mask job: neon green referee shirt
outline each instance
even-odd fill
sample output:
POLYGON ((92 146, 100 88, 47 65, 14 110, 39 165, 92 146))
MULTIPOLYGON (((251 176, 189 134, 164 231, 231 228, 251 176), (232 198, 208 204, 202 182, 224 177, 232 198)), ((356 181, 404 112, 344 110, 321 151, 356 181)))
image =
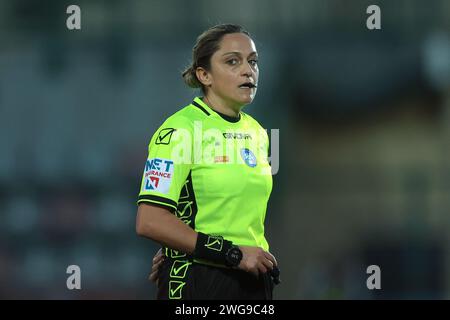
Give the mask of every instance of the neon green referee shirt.
MULTIPOLYGON (((272 178, 270 165, 268 161, 268 135, 258 122, 241 110, 239 118, 230 118, 216 112, 197 96, 193 102, 168 118, 156 132, 149 143, 148 156, 145 166, 138 199, 138 203, 146 203, 165 207, 196 231, 212 235, 219 235, 237 245, 257 246, 269 251, 269 247, 264 234, 264 223, 268 201, 272 188, 272 178)), ((174 250, 171 254, 174 259, 178 253, 174 250)))

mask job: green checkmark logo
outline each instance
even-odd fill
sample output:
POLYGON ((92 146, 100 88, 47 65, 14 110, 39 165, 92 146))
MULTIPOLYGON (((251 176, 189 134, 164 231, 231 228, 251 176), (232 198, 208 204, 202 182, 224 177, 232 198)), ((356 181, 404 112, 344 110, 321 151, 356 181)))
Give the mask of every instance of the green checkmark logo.
POLYGON ((178 203, 178 207, 182 207, 183 204, 184 206, 184 207, 181 211, 177 209, 176 214, 179 218, 184 218, 184 219, 188 218, 192 215, 192 211, 191 207, 193 203, 193 201, 181 201, 178 203), (186 212, 189 208, 189 212, 187 214, 186 212))
POLYGON ((170 281, 169 284, 169 299, 181 299, 182 297, 182 289, 186 283, 181 281, 170 281))
POLYGON ((186 254, 180 251, 174 250, 175 249, 170 249, 170 257, 172 258, 176 258, 185 257, 186 255, 186 254))
POLYGON ((192 222, 192 220, 190 219, 181 219, 184 223, 190 226, 190 225, 192 222))
POLYGON ((180 191, 180 195, 179 200, 187 199, 190 198, 189 190, 188 186, 190 182, 189 178, 185 183, 181 192, 180 191))
POLYGON ((173 133, 174 132, 177 130, 173 128, 165 128, 161 130, 160 130, 159 134, 156 140, 155 144, 158 145, 160 144, 167 145, 169 144, 173 133))
POLYGON ((209 236, 207 243, 205 245, 208 249, 217 251, 221 251, 222 250, 223 242, 223 238, 221 237, 217 237, 209 236))
POLYGON ((172 278, 184 278, 186 275, 186 273, 191 262, 184 260, 175 260, 173 264, 171 269, 170 276, 172 278))

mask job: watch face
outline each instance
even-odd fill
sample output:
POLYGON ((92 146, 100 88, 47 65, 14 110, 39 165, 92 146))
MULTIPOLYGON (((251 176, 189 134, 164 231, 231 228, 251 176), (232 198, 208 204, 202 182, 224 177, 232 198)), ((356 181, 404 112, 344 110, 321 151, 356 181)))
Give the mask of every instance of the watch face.
POLYGON ((235 247, 231 249, 230 249, 229 253, 228 251, 227 259, 230 265, 235 266, 239 265, 240 262, 242 258, 242 253, 240 249, 235 247))

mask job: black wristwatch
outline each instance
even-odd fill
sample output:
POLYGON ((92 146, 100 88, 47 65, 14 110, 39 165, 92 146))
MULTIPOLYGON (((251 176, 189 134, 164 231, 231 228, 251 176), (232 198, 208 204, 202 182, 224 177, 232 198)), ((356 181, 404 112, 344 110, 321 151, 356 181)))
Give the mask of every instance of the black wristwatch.
POLYGON ((237 246, 233 246, 226 252, 225 256, 226 264, 229 267, 237 267, 241 261, 243 256, 242 251, 237 246))

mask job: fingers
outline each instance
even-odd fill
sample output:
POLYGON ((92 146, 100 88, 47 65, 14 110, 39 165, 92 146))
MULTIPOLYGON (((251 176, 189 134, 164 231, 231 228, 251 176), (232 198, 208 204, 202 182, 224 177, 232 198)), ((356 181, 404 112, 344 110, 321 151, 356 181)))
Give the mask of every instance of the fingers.
POLYGON ((153 282, 156 282, 158 279, 158 271, 154 271, 153 273, 153 270, 149 277, 149 280, 153 282))
POLYGON ((267 269, 262 262, 255 261, 251 263, 250 263, 246 269, 246 271, 251 273, 252 274, 256 277, 258 277, 261 273, 265 273, 267 270, 267 269))
POLYGON ((159 256, 155 256, 152 261, 153 265, 157 264, 163 261, 165 257, 166 256, 161 255, 159 256))
POLYGON ((272 262, 273 266, 278 266, 276 259, 270 252, 264 251, 264 254, 266 258, 272 262))
POLYGON ((153 259, 153 263, 155 263, 165 258, 165 255, 163 253, 161 248, 160 248, 155 255, 153 259))
POLYGON ((267 268, 263 263, 259 263, 257 266, 258 274, 262 274, 267 272, 267 268))
POLYGON ((163 253, 161 248, 160 248, 155 255, 152 260, 152 267, 151 272, 148 278, 150 281, 155 282, 158 284, 159 274, 159 270, 162 264, 165 259, 165 255, 163 253))
POLYGON ((268 271, 272 270, 274 265, 273 262, 267 259, 264 259, 262 263, 262 264, 265 268, 266 270, 262 273, 266 273, 268 271))
POLYGON ((158 262, 160 263, 154 264, 152 265, 152 269, 150 274, 149 276, 149 280, 153 282, 155 282, 157 279, 159 274, 159 270, 163 261, 158 262))
POLYGON ((269 260, 265 260, 257 264, 256 268, 255 268, 251 271, 255 276, 259 276, 260 274, 264 274, 272 270, 273 268, 273 263, 269 260))
POLYGON ((152 265, 152 269, 151 272, 158 271, 164 260, 160 260, 159 262, 155 263, 152 265))
POLYGON ((159 256, 163 255, 162 248, 159 248, 159 249, 155 254, 154 258, 158 257, 159 256))
POLYGON ((276 258, 269 252, 263 251, 263 255, 264 257, 258 267, 258 271, 261 273, 264 273, 271 272, 274 268, 278 266, 276 258))
POLYGON ((239 248, 243 251, 243 260, 242 260, 239 268, 243 269, 245 271, 249 272, 258 277, 260 274, 264 274, 272 271, 277 265, 277 261, 273 255, 269 252, 264 251, 261 247, 249 247, 243 246, 239 248))
POLYGON ((264 273, 266 269, 263 264, 260 263, 255 266, 255 267, 250 269, 249 271, 256 277, 259 277, 260 274, 264 273))

